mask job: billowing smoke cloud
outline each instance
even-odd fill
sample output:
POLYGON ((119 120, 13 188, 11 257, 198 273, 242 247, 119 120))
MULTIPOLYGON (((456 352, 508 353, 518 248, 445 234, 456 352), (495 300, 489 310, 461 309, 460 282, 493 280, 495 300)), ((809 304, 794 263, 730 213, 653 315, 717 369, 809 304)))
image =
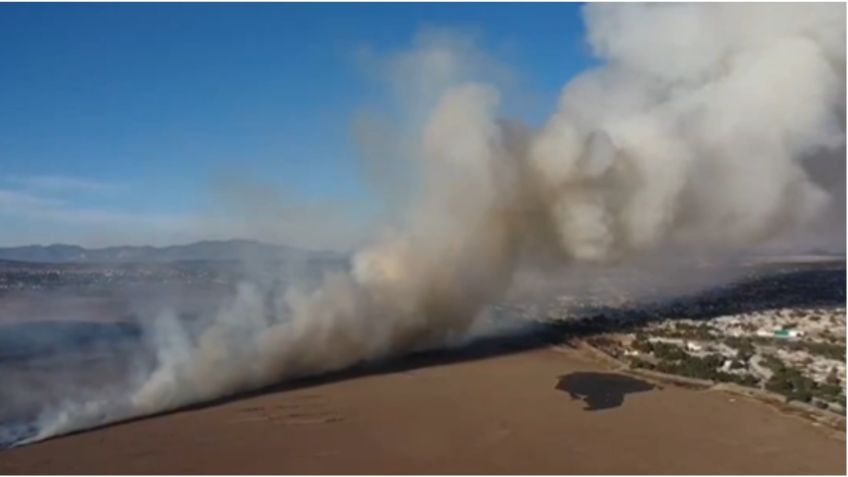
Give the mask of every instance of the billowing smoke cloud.
POLYGON ((844 147, 845 13, 843 5, 589 5, 585 11, 590 45, 603 65, 574 79, 563 88, 558 108, 539 132, 498 118, 499 90, 484 82, 445 83, 421 127, 410 156, 416 158, 417 185, 404 218, 354 257, 350 273, 329 274, 318 288, 289 288, 269 301, 260 286, 243 284, 233 302, 219 310, 203 333, 191 335, 174 315, 160 313, 152 333, 157 365, 126 393, 49 410, 41 417, 37 439, 112 420, 159 411, 300 375, 337 369, 368 360, 444 344, 465 337, 487 304, 500 299, 525 257, 542 254, 561 263, 612 263, 667 247, 677 251, 746 248, 812 221, 833 201, 843 201, 812 180, 805 167, 808 160, 825 155, 843 162, 834 152, 844 147))
POLYGON ((754 5, 678 6, 596 6, 586 9, 591 45, 609 64, 576 79, 564 89, 559 109, 533 144, 530 158, 550 195, 551 210, 564 248, 576 258, 602 259, 654 247, 670 240, 695 244, 745 246, 789 230, 814 216, 828 201, 827 193, 808 179, 803 160, 840 146, 844 138, 844 9, 833 6, 754 5))

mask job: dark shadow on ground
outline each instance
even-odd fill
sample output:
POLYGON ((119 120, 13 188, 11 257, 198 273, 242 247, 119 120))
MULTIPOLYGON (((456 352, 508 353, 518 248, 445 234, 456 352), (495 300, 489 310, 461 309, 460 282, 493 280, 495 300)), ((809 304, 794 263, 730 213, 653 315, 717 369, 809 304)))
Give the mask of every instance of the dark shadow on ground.
POLYGON ((585 411, 594 411, 608 409, 622 406, 626 394, 649 391, 658 388, 652 384, 625 375, 613 373, 575 372, 567 375, 560 376, 555 388, 568 393, 572 399, 580 399, 586 403, 585 411))

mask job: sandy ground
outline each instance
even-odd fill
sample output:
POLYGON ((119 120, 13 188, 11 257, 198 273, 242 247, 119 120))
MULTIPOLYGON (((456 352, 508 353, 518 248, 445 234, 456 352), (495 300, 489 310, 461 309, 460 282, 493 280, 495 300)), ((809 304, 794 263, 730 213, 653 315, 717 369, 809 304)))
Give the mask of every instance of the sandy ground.
POLYGON ((765 404, 715 391, 698 391, 668 386, 628 393, 618 407, 585 411, 586 403, 557 388, 558 377, 572 373, 609 372, 577 352, 545 348, 479 360, 460 362, 342 380, 234 400, 222 404, 135 421, 0 452, 0 473, 509 473, 685 473, 845 474, 845 435, 781 413, 765 404))

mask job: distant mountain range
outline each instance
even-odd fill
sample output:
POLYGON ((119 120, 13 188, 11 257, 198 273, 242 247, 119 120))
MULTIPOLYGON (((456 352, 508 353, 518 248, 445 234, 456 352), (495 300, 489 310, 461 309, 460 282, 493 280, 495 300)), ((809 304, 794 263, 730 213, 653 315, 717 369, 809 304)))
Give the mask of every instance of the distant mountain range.
MULTIPOLYGON (((162 247, 144 246, 118 246, 102 248, 85 248, 80 246, 64 244, 18 246, 14 247, 0 247, 0 260, 39 263, 160 263, 182 261, 274 260, 339 260, 347 257, 345 253, 329 251, 317 251, 288 246, 270 244, 254 240, 235 239, 222 241, 201 241, 188 244, 162 247)), ((757 261, 780 260, 792 258, 802 261, 813 259, 845 259, 845 251, 837 252, 816 250, 811 252, 801 254, 773 253, 752 254, 749 258, 757 261)))
POLYGON ((256 260, 295 260, 338 259, 344 258, 345 254, 328 251, 313 251, 287 246, 274 245, 253 240, 229 240, 225 241, 204 241, 188 244, 162 247, 144 246, 121 246, 93 249, 68 244, 34 245, 0 248, 0 260, 46 263, 109 263, 152 262, 239 260, 251 259, 256 260))

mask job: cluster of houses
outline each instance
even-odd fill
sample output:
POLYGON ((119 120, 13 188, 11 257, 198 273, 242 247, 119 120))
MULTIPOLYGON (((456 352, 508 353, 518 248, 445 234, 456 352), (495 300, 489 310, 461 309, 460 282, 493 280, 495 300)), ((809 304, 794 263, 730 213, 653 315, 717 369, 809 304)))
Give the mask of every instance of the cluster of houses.
POLYGON ((845 320, 846 314, 844 306, 834 308, 786 309, 769 310, 719 317, 710 321, 710 326, 727 335, 736 337, 745 336, 754 336, 771 338, 792 339, 807 338, 814 341, 825 341, 829 339, 844 342, 845 338, 845 320))

